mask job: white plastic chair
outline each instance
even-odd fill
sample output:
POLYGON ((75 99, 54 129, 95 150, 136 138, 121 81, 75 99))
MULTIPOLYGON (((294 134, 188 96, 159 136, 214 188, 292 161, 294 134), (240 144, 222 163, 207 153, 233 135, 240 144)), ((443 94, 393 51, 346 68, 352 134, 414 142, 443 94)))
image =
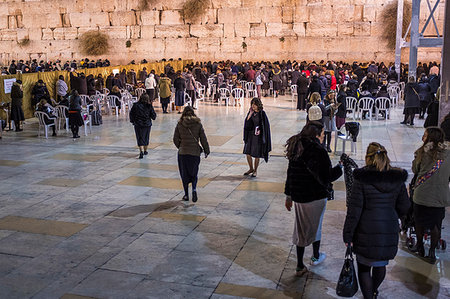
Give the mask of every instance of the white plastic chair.
POLYGON ((145 93, 147 91, 143 88, 137 88, 135 91, 135 93, 138 100, 141 96, 141 95, 145 93))
POLYGON ((83 119, 84 125, 85 136, 87 136, 88 135, 87 130, 89 126, 89 130, 91 134, 92 132, 92 116, 89 112, 89 107, 87 107, 87 109, 82 111, 82 113, 81 114, 83 119))
POLYGON ((48 115, 44 112, 40 111, 36 111, 34 115, 38 118, 39 122, 38 137, 40 137, 41 127, 45 128, 44 129, 45 134, 45 138, 48 139, 48 129, 53 126, 56 126, 56 118, 53 119, 54 120, 53 123, 47 124, 45 122, 46 119, 51 120, 52 120, 52 118, 48 117, 48 115))
POLYGON ((201 82, 196 81, 196 87, 197 101, 204 101, 205 99, 205 90, 206 92, 205 86, 200 83, 201 82))
POLYGON ((257 92, 256 93, 255 83, 253 82, 248 82, 245 84, 246 96, 247 98, 251 98, 255 97, 257 92))
POLYGON ((107 88, 103 88, 103 94, 108 95, 110 92, 111 91, 107 88))
POLYGON ((392 106, 392 101, 388 98, 384 97, 380 97, 375 100, 375 117, 377 121, 378 119, 379 113, 383 111, 385 112, 385 120, 390 119, 390 109, 392 106))
POLYGON ((291 92, 292 96, 292 102, 294 102, 297 98, 298 94, 297 93, 297 86, 296 84, 292 84, 290 87, 291 92))
POLYGON ((373 98, 367 97, 362 97, 358 102, 358 114, 360 119, 362 119, 363 116, 366 111, 368 112, 370 120, 371 118, 372 120, 372 111, 374 103, 374 102, 373 98))
POLYGON ((348 132, 347 131, 345 135, 339 135, 337 130, 336 132, 335 130, 335 146, 334 151, 336 154, 337 148, 337 144, 338 140, 341 140, 342 142, 342 153, 345 153, 346 143, 346 142, 350 142, 351 144, 351 152, 356 154, 357 150, 357 146, 356 142, 354 142, 352 137, 348 134, 348 132))
POLYGON ((244 105, 245 93, 243 89, 239 88, 234 88, 231 92, 232 97, 233 95, 234 101, 235 103, 233 104, 239 103, 240 106, 242 106, 244 105))
POLYGON ((229 89, 225 88, 219 88, 219 105, 221 105, 222 100, 224 100, 226 104, 227 107, 229 104, 230 97, 230 93, 229 89))
POLYGON ((184 106, 192 106, 192 101, 190 96, 185 92, 184 95, 184 106))
POLYGON ((390 85, 392 86, 388 86, 387 90, 389 95, 389 98, 392 99, 394 105, 397 106, 399 97, 399 94, 401 90, 399 86, 395 85, 390 85))
POLYGON ((88 105, 89 101, 90 101, 90 97, 87 95, 80 95, 81 101, 81 105, 84 106, 88 105))
POLYGON ((353 114, 353 120, 355 120, 358 112, 358 100, 354 97, 346 97, 346 107, 347 113, 350 112, 353 114))
POLYGON ((63 122, 64 120, 66 127, 66 131, 69 131, 69 119, 70 118, 66 117, 66 111, 68 111, 68 107, 61 105, 59 105, 55 107, 57 117, 58 131, 62 130, 61 129, 61 122, 63 122))
POLYGON ((115 109, 116 116, 118 116, 118 111, 119 107, 116 104, 116 100, 121 100, 116 96, 112 95, 108 95, 107 97, 108 113, 111 114, 111 109, 115 109))

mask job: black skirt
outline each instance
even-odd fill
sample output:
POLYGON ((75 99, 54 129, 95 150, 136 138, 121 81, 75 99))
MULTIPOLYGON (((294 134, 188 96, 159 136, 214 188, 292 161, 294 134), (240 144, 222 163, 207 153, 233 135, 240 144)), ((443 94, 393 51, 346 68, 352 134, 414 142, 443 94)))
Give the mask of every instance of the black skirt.
POLYGON ((415 224, 426 229, 432 229, 437 226, 440 230, 442 226, 442 222, 445 217, 445 207, 430 207, 419 205, 414 203, 414 218, 415 224))
POLYGON ((197 184, 196 183, 198 179, 198 177, 197 179, 199 168, 200 160, 200 156, 186 155, 182 155, 178 154, 178 165, 181 178, 184 185, 191 183, 197 184))
POLYGON ((151 129, 151 126, 144 126, 146 127, 140 126, 134 126, 135 133, 138 147, 139 146, 148 146, 149 142, 150 133, 151 129))
POLYGON ((80 112, 78 111, 69 111, 69 124, 70 126, 74 125, 78 126, 82 126, 84 123, 83 119, 80 112))
POLYGON ((162 104, 169 104, 170 102, 170 98, 171 98, 170 96, 165 98, 160 98, 161 105, 162 104))
POLYGON ((24 115, 24 113, 22 107, 17 105, 12 105, 11 108, 11 120, 15 121, 17 124, 17 122, 25 120, 24 115))

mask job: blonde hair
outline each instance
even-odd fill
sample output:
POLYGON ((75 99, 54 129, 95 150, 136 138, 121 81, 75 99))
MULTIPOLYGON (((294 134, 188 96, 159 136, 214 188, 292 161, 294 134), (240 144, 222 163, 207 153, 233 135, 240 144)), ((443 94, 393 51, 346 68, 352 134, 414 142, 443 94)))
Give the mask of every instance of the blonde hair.
POLYGON ((315 92, 311 94, 310 99, 311 104, 319 104, 321 101, 321 95, 317 92, 315 92))
POLYGON ((373 143, 370 143, 367 149, 365 158, 366 166, 373 167, 374 167, 379 171, 386 171, 391 169, 390 160, 387 154, 385 147, 380 144, 376 142, 371 142, 373 143))

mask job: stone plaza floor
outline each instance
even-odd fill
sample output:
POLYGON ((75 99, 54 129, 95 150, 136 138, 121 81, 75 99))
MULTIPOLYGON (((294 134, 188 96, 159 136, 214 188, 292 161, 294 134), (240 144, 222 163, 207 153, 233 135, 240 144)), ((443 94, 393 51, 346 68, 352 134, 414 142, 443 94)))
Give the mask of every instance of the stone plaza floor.
MULTIPOLYGON (((345 249, 342 239, 342 229, 346 211, 344 177, 334 184, 336 200, 329 201, 324 219, 321 251, 327 254, 327 259, 300 278, 295 277, 296 258, 295 247, 291 244, 294 214, 285 210, 283 193, 287 162, 283 155, 283 143, 305 125, 306 113, 294 110, 289 95, 276 99, 264 97, 263 102, 271 124, 273 151, 268 164, 262 163, 256 179, 242 176, 248 167, 243 153, 242 130, 244 118, 249 104, 247 99, 244 107, 218 106, 209 102, 201 103, 198 112, 206 131, 212 152, 207 159, 202 158, 200 167, 199 198, 197 204, 181 202, 183 194, 177 166, 177 152, 172 142, 173 132, 180 114, 163 114, 157 104, 158 117, 152 128, 149 155, 138 161, 133 128, 124 115, 103 117, 103 126, 93 126, 92 133, 77 140, 70 138, 71 134, 61 130, 57 137, 37 138, 37 121, 27 119, 23 133, 5 132, 0 142, 0 298, 239 298, 336 298, 335 288, 343 262, 345 249)), ((380 288, 380 298, 450 298, 450 257, 447 251, 438 250, 439 261, 433 266, 409 253, 400 241, 398 256, 389 264, 386 278, 380 288)), ((393 164, 407 169, 409 173, 414 150, 420 145, 424 121, 416 121, 416 127, 407 127, 399 124, 402 118, 401 108, 393 109, 391 120, 363 120, 356 153, 351 156, 362 167, 366 146, 373 140, 385 145, 393 164)), ((443 238, 450 242, 450 222, 448 216, 444 221, 443 238)), ((312 251, 310 247, 306 249, 305 260, 308 264, 312 251)), ((340 154, 329 155, 336 163, 340 154)), ((359 291, 355 298, 363 298, 359 291)))

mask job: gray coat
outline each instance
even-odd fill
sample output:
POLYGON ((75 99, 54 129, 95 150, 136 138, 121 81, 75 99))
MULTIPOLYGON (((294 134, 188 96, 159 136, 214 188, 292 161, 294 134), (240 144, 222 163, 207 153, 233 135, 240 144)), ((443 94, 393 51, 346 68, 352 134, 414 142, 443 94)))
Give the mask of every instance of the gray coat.
POLYGON ((450 192, 449 188, 450 170, 450 148, 448 143, 440 145, 441 150, 438 154, 437 158, 433 159, 430 152, 430 146, 427 144, 421 158, 418 157, 418 151, 416 151, 414 160, 412 163, 412 170, 419 178, 430 171, 436 164, 436 160, 441 158, 444 161, 440 167, 431 177, 414 189, 413 198, 414 203, 429 207, 445 207, 450 206, 450 192))

